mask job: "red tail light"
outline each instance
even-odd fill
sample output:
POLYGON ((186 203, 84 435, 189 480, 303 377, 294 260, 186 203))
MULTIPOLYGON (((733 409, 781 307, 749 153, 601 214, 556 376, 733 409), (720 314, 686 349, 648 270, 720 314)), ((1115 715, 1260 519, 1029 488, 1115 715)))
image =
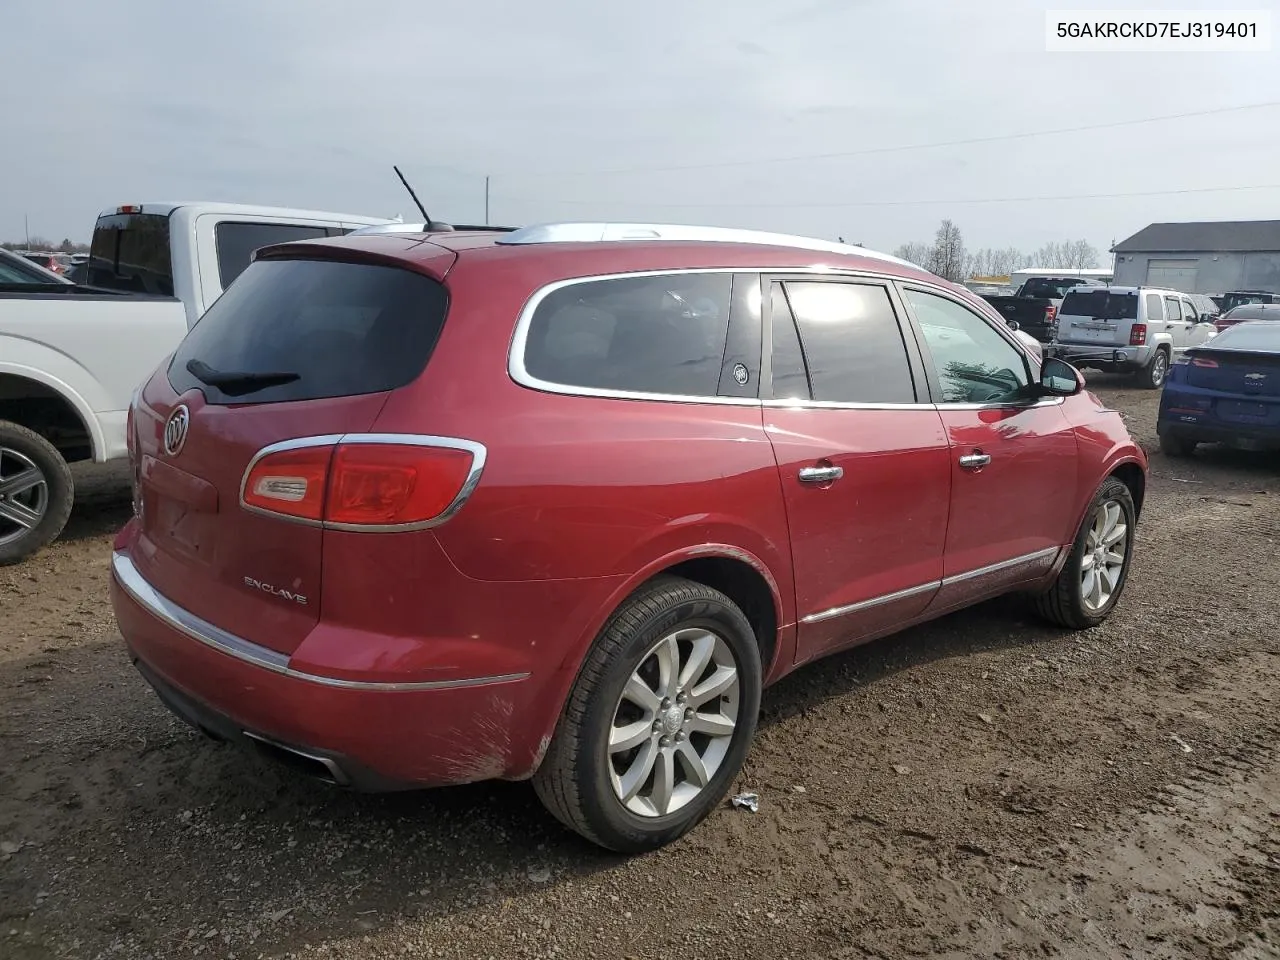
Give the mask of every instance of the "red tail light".
POLYGON ((334 446, 327 444, 266 453, 253 464, 245 477, 242 498, 245 505, 261 511, 340 526, 375 527, 427 524, 440 519, 455 505, 483 464, 484 447, 463 441, 432 439, 429 443, 355 440, 334 446))
POLYGON ((1132 346, 1140 346, 1146 344, 1147 334, 1147 325, 1139 323, 1134 323, 1131 328, 1129 343, 1132 346))
POLYGON ((1045 310, 1044 321, 1046 325, 1052 325, 1056 319, 1057 308, 1052 305, 1048 305, 1045 310))
POLYGON ((1215 369, 1219 368, 1219 363, 1215 360, 1204 358, 1192 358, 1192 365, 1197 367, 1215 369))

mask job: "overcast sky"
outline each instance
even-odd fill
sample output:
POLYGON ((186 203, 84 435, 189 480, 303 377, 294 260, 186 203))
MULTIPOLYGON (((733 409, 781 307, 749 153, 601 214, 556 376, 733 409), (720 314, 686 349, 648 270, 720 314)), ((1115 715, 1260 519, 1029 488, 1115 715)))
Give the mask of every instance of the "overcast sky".
MULTIPOLYGON (((491 173, 493 223, 617 219, 715 223, 835 237, 883 249, 930 236, 942 217, 956 220, 969 247, 1015 245, 1032 250, 1046 240, 1084 237, 1103 249, 1153 221, 1280 217, 1280 188, 1108 199, 964 201, 1279 184, 1280 106, 1067 134, 921 149, 894 148, 1280 101, 1280 54, 1049 54, 1044 51, 1044 8, 1026 0, 792 0, 658 0, 626 5, 595 0, 481 0, 471 3, 333 0, 64 0, 6 3, 0 46, 6 77, 0 93, 0 239, 21 239, 25 213, 35 234, 86 241, 103 207, 150 200, 215 199, 411 218, 415 211, 390 168, 399 162, 436 219, 477 222, 484 217, 484 176, 491 173), (836 153, 857 155, 764 163, 750 162, 836 153)), ((1055 0, 1053 8, 1099 6, 1055 0)))

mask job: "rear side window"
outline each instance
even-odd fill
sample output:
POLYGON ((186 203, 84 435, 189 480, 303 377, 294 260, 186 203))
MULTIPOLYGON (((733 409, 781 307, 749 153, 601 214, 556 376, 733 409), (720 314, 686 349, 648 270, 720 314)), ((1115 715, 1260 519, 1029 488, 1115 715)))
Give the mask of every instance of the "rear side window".
POLYGON ((727 338, 732 276, 728 274, 683 274, 615 278, 574 283, 550 292, 538 305, 528 327, 524 358, 525 372, 541 381, 569 387, 636 393, 716 398, 727 338))
POLYGON ((913 403, 917 399, 901 329, 885 286, 839 282, 788 282, 783 285, 798 327, 814 401, 855 403, 913 403))
POLYGON ((405 386, 423 371, 441 331, 447 308, 447 294, 440 284, 425 276, 393 267, 314 260, 264 260, 251 264, 236 282, 204 314, 177 349, 167 374, 177 393, 199 387, 210 403, 254 403, 296 401, 382 392, 405 386))
POLYGON ((123 214, 102 217, 97 220, 92 238, 86 283, 103 288, 171 297, 174 293, 168 217, 154 214, 123 214))
POLYGON ((1156 294, 1147 294, 1145 300, 1147 321, 1160 321, 1163 317, 1163 310, 1161 298, 1156 294))
POLYGON ((216 224, 215 237, 219 274, 221 285, 225 290, 251 262, 252 255, 257 249, 275 244, 327 237, 326 227, 268 223, 242 223, 225 221, 216 224))
POLYGON ((1171 321, 1178 321, 1182 319, 1181 308, 1180 310, 1179 302, 1176 298, 1166 297, 1164 299, 1166 306, 1166 318, 1171 321))
POLYGON ((1137 319, 1138 294, 1098 290, 1085 292, 1078 291, 1069 293, 1065 296, 1059 311, 1059 316, 1079 316, 1102 320, 1114 320, 1137 319))

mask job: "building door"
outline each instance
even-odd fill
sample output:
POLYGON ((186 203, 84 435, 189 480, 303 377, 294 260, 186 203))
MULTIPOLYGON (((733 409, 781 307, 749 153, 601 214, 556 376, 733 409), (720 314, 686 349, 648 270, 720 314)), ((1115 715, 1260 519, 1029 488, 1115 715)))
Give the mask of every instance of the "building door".
POLYGON ((1153 259, 1148 261, 1146 285, 1190 293, 1200 292, 1195 287, 1196 282, 1198 261, 1194 259, 1153 259))

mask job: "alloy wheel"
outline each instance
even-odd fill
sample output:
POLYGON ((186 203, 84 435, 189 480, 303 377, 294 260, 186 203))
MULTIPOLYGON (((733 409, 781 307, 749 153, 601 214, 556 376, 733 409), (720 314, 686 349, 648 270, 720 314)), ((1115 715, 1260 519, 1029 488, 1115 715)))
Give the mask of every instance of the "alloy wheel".
POLYGON ((1081 569, 1081 595, 1085 608, 1095 614, 1107 606, 1119 585, 1128 558, 1129 532, 1123 507, 1117 500, 1108 500, 1098 506, 1085 541, 1081 569))
POLYGON ((10 447, 0 447, 0 545, 16 541, 38 526, 47 514, 49 506, 49 494, 48 483, 44 475, 32 459, 19 451, 10 447))
POLYGON ((632 814, 649 818, 666 816, 689 804, 706 788, 724 762, 737 728, 740 697, 739 668, 725 639, 705 628, 683 628, 667 635, 651 647, 630 676, 616 706, 607 745, 611 784, 616 797, 632 814))

